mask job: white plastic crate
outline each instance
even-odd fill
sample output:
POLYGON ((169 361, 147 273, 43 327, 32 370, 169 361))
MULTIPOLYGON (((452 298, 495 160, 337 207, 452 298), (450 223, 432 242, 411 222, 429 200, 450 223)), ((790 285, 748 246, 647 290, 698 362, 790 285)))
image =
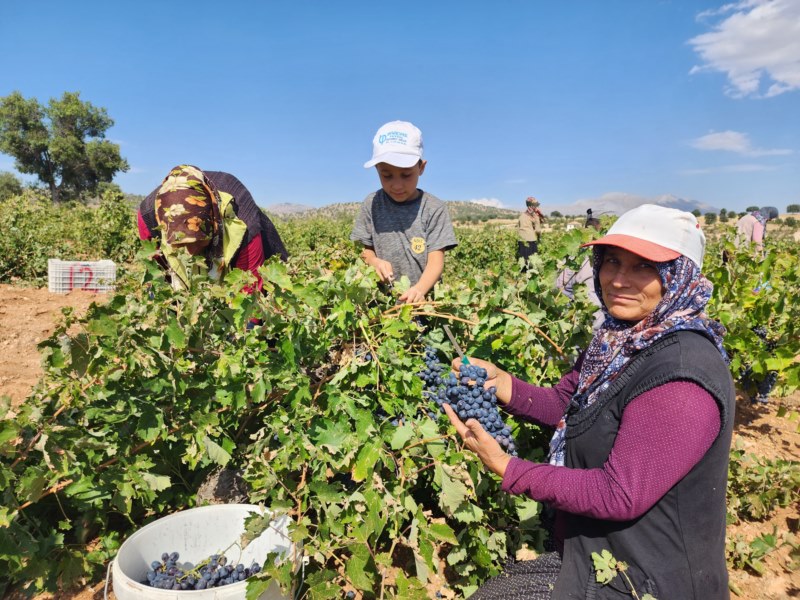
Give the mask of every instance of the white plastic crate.
POLYGON ((48 259, 48 288, 51 293, 64 294, 76 289, 95 292, 113 291, 116 278, 116 265, 112 260, 89 261, 66 261, 58 259, 48 259))

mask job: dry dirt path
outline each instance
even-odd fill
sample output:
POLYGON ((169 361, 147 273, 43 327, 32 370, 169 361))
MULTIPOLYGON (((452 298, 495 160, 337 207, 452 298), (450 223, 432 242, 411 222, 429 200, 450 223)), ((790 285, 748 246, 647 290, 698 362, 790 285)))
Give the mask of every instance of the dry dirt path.
MULTIPOLYGON (((42 374, 37 344, 48 337, 62 318, 61 307, 72 307, 81 315, 93 301, 104 302, 106 295, 75 291, 65 295, 50 294, 46 289, 27 288, 0 284, 0 395, 9 395, 15 403, 22 402, 42 374)), ((766 458, 800 461, 800 435, 797 421, 776 417, 776 404, 755 407, 740 396, 738 400, 734 443, 742 443, 748 451, 766 458)), ((800 571, 788 572, 784 567, 788 560, 788 549, 783 549, 766 558, 767 571, 761 578, 742 571, 731 572, 731 579, 741 591, 743 600, 787 600, 800 598, 800 571)), ((797 534, 800 521, 800 507, 794 506, 780 512, 767 522, 746 524, 728 529, 729 536, 741 534, 751 538, 777 528, 781 531, 790 530, 797 534)), ((57 595, 56 600, 101 600, 104 596, 104 582, 100 581, 74 593, 57 595)), ((794 410, 800 410, 800 392, 781 401, 794 410)), ((53 599, 53 596, 40 596, 37 600, 53 599)))

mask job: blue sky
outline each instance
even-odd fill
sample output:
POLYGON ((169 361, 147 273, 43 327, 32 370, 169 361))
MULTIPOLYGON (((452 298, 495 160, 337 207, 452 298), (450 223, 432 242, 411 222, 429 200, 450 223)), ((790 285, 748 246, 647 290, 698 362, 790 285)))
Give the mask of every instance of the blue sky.
MULTIPOLYGON (((371 138, 382 123, 397 119, 413 121, 423 132, 428 166, 419 186, 445 200, 476 200, 521 210, 528 195, 539 197, 544 208, 594 206, 602 199, 633 203, 673 199, 738 211, 750 205, 785 205, 800 202, 800 0, 691 1, 617 0, 576 2, 411 0, 401 3, 355 1, 227 2, 4 0, 0 5, 0 97, 15 91, 44 103, 69 91, 79 91, 83 100, 105 108, 116 123, 106 136, 118 144, 131 169, 114 180, 127 192, 145 194, 158 185, 172 165, 183 163, 232 172, 246 184, 262 207, 285 202, 311 206, 360 201, 378 186, 377 174, 361 165, 371 157, 371 138)), ((0 154, 0 170, 13 171, 13 158, 0 154)))

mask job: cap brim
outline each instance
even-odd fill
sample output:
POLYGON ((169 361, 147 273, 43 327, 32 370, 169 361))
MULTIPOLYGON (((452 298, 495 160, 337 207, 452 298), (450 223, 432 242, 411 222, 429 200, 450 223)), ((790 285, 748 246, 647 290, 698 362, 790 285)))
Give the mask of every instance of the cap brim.
POLYGON ((672 250, 660 245, 634 237, 622 234, 610 234, 596 240, 583 244, 582 247, 597 245, 606 245, 619 247, 651 261, 658 262, 664 262, 676 259, 681 255, 678 251, 672 250))
POLYGON ((364 168, 369 168, 381 163, 384 163, 401 168, 409 168, 414 166, 421 160, 420 156, 416 155, 397 153, 386 153, 373 158, 364 164, 364 168))

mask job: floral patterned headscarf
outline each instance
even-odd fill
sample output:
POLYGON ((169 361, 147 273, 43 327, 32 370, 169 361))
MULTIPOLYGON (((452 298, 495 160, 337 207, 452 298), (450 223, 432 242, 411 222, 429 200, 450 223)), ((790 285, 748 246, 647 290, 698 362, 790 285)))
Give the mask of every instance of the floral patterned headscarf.
POLYGON ((180 165, 173 168, 164 180, 157 192, 155 203, 156 219, 161 228, 164 243, 172 247, 185 245, 209 239, 209 244, 203 253, 208 257, 221 257, 223 251, 221 222, 218 193, 202 171, 196 167, 189 165, 180 165))
MULTIPOLYGON (((577 389, 573 398, 581 409, 588 407, 608 388, 635 354, 651 345, 668 334, 682 330, 694 330, 702 333, 712 340, 726 362, 728 357, 723 345, 724 327, 719 323, 708 318, 704 312, 713 290, 713 285, 701 274, 700 269, 693 261, 684 256, 680 256, 674 260, 656 263, 662 285, 662 298, 650 314, 634 324, 617 319, 610 315, 601 294, 599 294, 606 319, 591 341, 585 354, 577 389)), ((565 450, 566 415, 563 416, 550 443, 550 464, 564 465, 565 450)), ((596 289, 600 291, 599 271, 605 251, 604 246, 594 246, 594 280, 596 289)))

